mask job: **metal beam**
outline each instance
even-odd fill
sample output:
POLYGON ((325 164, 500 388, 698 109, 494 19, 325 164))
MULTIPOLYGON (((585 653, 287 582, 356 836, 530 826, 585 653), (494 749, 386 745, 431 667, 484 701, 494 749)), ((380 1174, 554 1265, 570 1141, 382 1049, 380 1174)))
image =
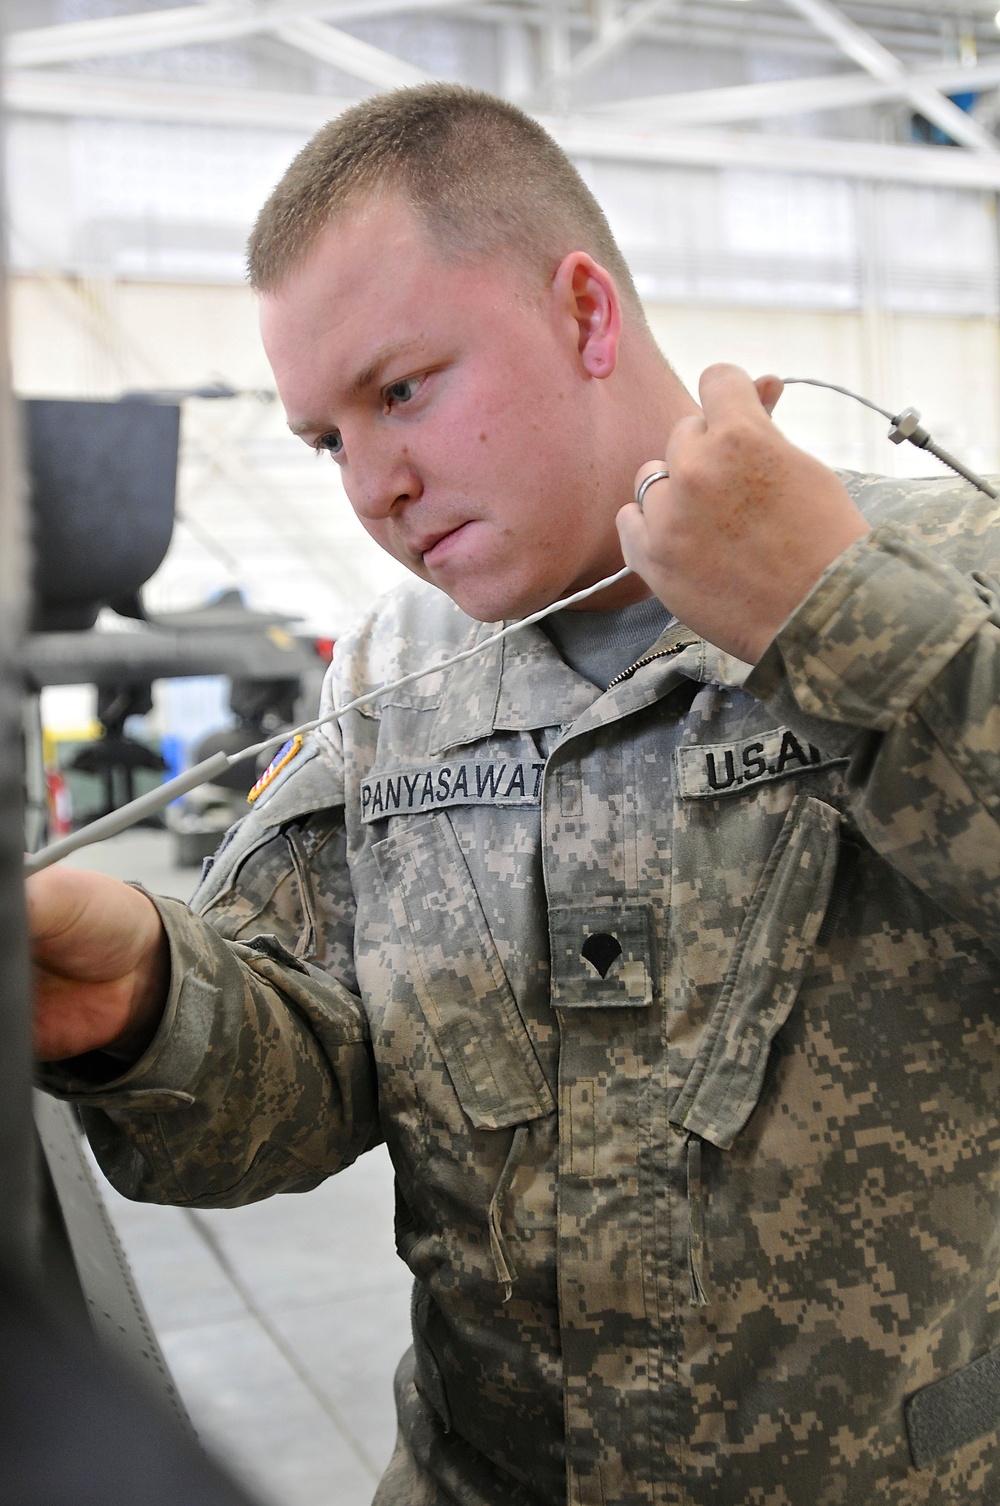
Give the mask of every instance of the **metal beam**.
POLYGON ((630 8, 616 19, 607 20, 599 29, 596 36, 573 56, 556 75, 562 82, 581 78, 601 65, 618 51, 663 9, 676 6, 679 0, 635 0, 630 8))
POLYGON ((908 72, 898 58, 827 0, 785 0, 785 4, 811 22, 817 30, 835 42, 844 53, 875 78, 898 84, 902 92, 918 110, 954 140, 981 154, 1000 155, 997 143, 985 130, 937 90, 923 83, 908 72))
POLYGON ((784 173, 840 177, 1000 191, 1000 154, 963 152, 932 147, 885 145, 849 139, 826 139, 739 132, 707 132, 683 130, 638 133, 609 128, 609 123, 578 116, 570 119, 537 117, 567 152, 574 157, 706 167, 738 167, 784 173))
MULTIPOLYGON (((827 58, 839 48, 799 16, 788 11, 780 0, 744 5, 730 0, 699 0, 695 3, 684 3, 649 22, 642 35, 643 40, 667 46, 688 45, 712 49, 748 46, 758 51, 776 51, 801 57, 827 58)), ((903 6, 900 0, 888 0, 877 8, 878 25, 869 29, 889 48, 899 33, 892 23, 897 17, 913 24, 907 29, 907 45, 925 54, 928 65, 941 58, 941 0, 928 0, 928 5, 903 6)), ((496 24, 511 20, 538 28, 545 26, 546 12, 539 0, 465 0, 461 14, 473 20, 496 24)), ((577 0, 577 8, 570 13, 569 25, 580 47, 593 38, 594 22, 608 0, 577 0)))
MULTIPOLYGON (((830 140, 737 132, 661 129, 643 132, 603 118, 580 116, 538 118, 571 155, 605 160, 699 167, 732 167, 788 173, 890 181, 1000 191, 1000 156, 913 146, 882 145, 854 140, 830 140)), ((22 113, 201 123, 285 130, 303 137, 350 105, 351 100, 149 80, 103 78, 97 75, 10 71, 4 84, 5 101, 10 115, 22 113)))
POLYGON ((432 76, 405 61, 350 34, 315 19, 303 17, 272 28, 272 34, 287 44, 354 77, 361 78, 383 90, 429 82, 432 76))
POLYGON ((4 75, 3 92, 8 115, 29 114, 201 124, 211 124, 291 131, 306 136, 356 101, 323 96, 194 84, 176 80, 134 79, 85 73, 11 70, 4 75))
POLYGON ((280 4, 265 3, 253 8, 226 0, 118 16, 102 17, 84 21, 13 32, 6 39, 5 56, 8 67, 35 67, 239 38, 285 18, 326 13, 335 8, 321 0, 281 0, 280 4))
MULTIPOLYGON (((512 21, 533 26, 544 25, 545 12, 538 4, 465 0, 324 0, 220 0, 202 0, 201 4, 167 7, 161 10, 20 30, 8 37, 8 61, 11 66, 34 67, 103 56, 112 56, 208 41, 234 39, 268 29, 282 20, 302 15, 322 17, 337 25, 380 15, 458 9, 476 20, 500 23, 512 21)), ((682 40, 698 45, 717 45, 724 36, 810 55, 823 46, 816 31, 793 35, 791 18, 784 28, 779 14, 756 8, 747 16, 731 3, 702 3, 683 9, 684 27, 654 17, 646 26, 649 34, 666 43, 682 40)), ((577 32, 589 27, 584 10, 570 11, 568 25, 577 32)), ((600 11, 607 11, 606 0, 595 0, 600 11)))
POLYGON ((270 30, 297 18, 320 17, 337 22, 366 19, 374 15, 454 8, 463 0, 259 0, 251 7, 237 0, 209 0, 205 3, 10 32, 5 42, 5 58, 8 66, 28 68, 184 46, 196 43, 231 40, 270 30))
MULTIPOLYGON (((851 72, 681 92, 616 101, 588 107, 588 111, 637 126, 717 124, 855 107, 890 100, 906 93, 900 81, 882 81, 867 74, 851 72)), ((955 65, 920 71, 909 76, 940 91, 986 92, 1000 87, 1000 58, 969 67, 955 65)))

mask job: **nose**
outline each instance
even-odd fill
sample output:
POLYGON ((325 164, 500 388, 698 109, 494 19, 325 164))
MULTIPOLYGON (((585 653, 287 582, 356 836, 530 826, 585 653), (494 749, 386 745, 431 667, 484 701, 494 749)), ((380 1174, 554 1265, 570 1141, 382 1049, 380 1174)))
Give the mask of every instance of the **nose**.
POLYGON ((420 497, 423 489, 419 474, 406 446, 378 446, 366 446, 360 457, 355 451, 343 477, 346 492, 353 508, 359 518, 370 523, 384 521, 420 497))

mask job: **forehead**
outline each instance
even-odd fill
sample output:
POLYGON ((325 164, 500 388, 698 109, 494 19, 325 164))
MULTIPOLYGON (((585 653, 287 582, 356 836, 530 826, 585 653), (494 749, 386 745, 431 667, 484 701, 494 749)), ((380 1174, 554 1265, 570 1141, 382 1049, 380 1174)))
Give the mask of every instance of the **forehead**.
POLYGON ((309 324, 317 318, 349 318, 355 306, 405 290, 419 269, 439 260, 429 239, 411 211, 397 200, 370 202, 331 223, 320 233, 307 252, 278 285, 260 296, 261 324, 266 343, 280 343, 284 332, 305 333, 309 324))
POLYGON ((397 196, 369 200, 329 225, 281 284, 260 298, 261 335, 286 407, 313 411, 316 386, 322 383, 331 397, 350 392, 375 361, 392 352, 486 338, 497 324, 509 320, 513 307, 537 306, 537 293, 523 265, 500 253, 469 263, 449 261, 413 210, 397 196))

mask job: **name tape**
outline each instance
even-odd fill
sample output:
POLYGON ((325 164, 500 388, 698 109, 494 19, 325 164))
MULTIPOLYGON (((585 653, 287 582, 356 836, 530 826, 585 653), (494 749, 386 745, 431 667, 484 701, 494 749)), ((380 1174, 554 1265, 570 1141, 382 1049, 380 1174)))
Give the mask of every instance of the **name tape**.
POLYGON ((466 761, 386 772, 364 780, 361 785, 361 821, 370 822, 396 815, 414 814, 433 809, 459 805, 540 806, 544 761, 493 761, 466 761))

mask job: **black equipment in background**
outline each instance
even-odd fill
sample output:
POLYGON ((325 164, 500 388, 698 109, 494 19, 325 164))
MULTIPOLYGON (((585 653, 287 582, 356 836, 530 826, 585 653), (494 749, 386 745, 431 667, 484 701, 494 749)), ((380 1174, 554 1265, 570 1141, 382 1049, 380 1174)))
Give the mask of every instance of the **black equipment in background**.
POLYGON ((137 685, 120 685, 113 689, 98 686, 96 715, 102 729, 101 737, 80 749, 67 766, 82 773, 98 775, 102 779, 104 791, 104 807, 96 815, 107 815, 135 797, 135 773, 141 769, 161 774, 168 768, 160 754, 124 732, 124 724, 128 717, 146 715, 152 708, 152 686, 148 683, 137 685))
POLYGON ((179 405, 135 398, 116 402, 26 398, 23 402, 33 553, 33 605, 30 626, 33 631, 81 630, 92 627, 102 606, 109 605, 126 616, 143 616, 137 593, 164 559, 173 528, 181 409, 179 405))
MULTIPOLYGON (((34 398, 21 401, 28 479, 29 521, 32 550, 32 592, 28 627, 35 633, 83 632, 92 628, 102 607, 109 606, 125 617, 145 618, 138 591, 165 558, 174 524, 181 409, 178 403, 138 395, 117 401, 34 398)), ((160 756, 124 732, 125 717, 147 711, 151 704, 150 685, 124 675, 116 684, 99 692, 102 737, 79 754, 81 770, 100 776, 104 789, 104 814, 133 797, 136 770, 164 770, 160 756)), ((41 796, 41 786, 29 790, 31 815, 41 796)))

